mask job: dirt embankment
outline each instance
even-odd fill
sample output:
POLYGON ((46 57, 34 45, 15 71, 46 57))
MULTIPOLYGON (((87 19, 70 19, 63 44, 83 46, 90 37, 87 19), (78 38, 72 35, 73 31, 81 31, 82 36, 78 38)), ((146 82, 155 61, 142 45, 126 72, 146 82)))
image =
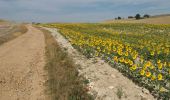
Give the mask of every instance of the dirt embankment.
POLYGON ((45 48, 44 37, 43 33, 30 25, 27 25, 28 31, 23 35, 15 39, 1 45, 0 48, 0 100, 45 100, 44 89, 43 82, 44 84, 44 78, 43 76, 45 73, 43 69, 45 64, 44 56, 45 48))

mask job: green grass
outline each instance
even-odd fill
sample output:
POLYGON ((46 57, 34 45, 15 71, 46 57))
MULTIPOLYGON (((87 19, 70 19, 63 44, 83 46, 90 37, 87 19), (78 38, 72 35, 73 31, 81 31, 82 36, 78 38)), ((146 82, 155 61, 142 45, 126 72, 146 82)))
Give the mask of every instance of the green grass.
POLYGON ((123 90, 122 87, 118 86, 120 87, 117 87, 117 92, 116 93, 118 98, 121 99, 124 93, 123 94, 123 90))

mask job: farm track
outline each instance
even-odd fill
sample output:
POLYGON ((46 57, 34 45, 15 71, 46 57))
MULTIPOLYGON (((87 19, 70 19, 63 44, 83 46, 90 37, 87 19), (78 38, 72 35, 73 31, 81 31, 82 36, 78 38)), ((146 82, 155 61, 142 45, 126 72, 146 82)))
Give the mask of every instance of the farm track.
POLYGON ((44 90, 44 86, 43 84, 45 81, 44 77, 45 73, 43 67, 44 69, 45 61, 44 57, 45 52, 45 48, 44 37, 43 33, 30 25, 27 25, 28 31, 23 35, 0 46, 0 100, 48 100, 46 99, 45 99, 44 90))
POLYGON ((132 81, 125 77, 119 72, 115 69, 113 68, 109 65, 99 58, 88 59, 77 51, 71 45, 61 34, 57 32, 57 29, 49 28, 44 28, 48 30, 49 30, 56 39, 56 40, 64 49, 62 50, 66 50, 69 55, 74 61, 76 64, 81 66, 79 69, 79 73, 91 82, 88 85, 90 89, 90 93, 96 96, 96 100, 119 100, 118 95, 122 95, 121 98, 121 100, 152 100, 156 99, 149 93, 149 91, 143 88, 138 86, 132 82, 132 81), (122 94, 118 94, 118 92, 120 93, 122 94))

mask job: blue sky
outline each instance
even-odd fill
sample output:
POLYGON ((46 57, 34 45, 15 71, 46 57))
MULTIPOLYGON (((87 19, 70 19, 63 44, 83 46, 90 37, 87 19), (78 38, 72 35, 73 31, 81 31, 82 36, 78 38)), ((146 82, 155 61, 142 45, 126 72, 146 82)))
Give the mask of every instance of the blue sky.
POLYGON ((26 21, 33 22, 31 21, 40 22, 95 22, 109 19, 113 19, 113 18, 118 16, 125 17, 131 15, 135 15, 136 13, 145 14, 150 14, 154 15, 159 14, 165 14, 170 13, 170 0, 0 0, 0 17, 1 19, 5 19, 19 21, 23 21, 28 22, 26 21))

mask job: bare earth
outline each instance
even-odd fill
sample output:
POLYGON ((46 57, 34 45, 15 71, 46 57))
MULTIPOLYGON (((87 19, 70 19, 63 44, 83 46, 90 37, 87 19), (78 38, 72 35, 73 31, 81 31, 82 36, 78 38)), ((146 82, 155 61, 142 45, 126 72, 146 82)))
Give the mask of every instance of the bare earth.
POLYGON ((45 50, 44 36, 43 33, 30 25, 27 25, 28 31, 28 32, 21 36, 4 44, 0 46, 0 100, 47 100, 45 99, 44 90, 44 86, 43 84, 45 81, 44 77, 45 73, 43 69, 45 64, 44 54, 45 50))
POLYGON ((96 100, 119 100, 117 94, 118 89, 122 88, 123 94, 123 95, 121 100, 152 100, 156 99, 149 93, 149 91, 145 89, 134 84, 132 81, 125 77, 119 72, 115 69, 110 66, 110 65, 106 63, 102 60, 98 58, 94 59, 88 59, 77 51, 71 45, 63 36, 58 33, 56 29, 48 28, 44 28, 52 32, 52 34, 56 39, 56 40, 64 49, 65 47, 68 53, 77 65, 80 65, 81 67, 79 70, 80 74, 86 77, 90 82, 88 85, 89 85, 90 91, 93 95, 96 95, 96 100))

